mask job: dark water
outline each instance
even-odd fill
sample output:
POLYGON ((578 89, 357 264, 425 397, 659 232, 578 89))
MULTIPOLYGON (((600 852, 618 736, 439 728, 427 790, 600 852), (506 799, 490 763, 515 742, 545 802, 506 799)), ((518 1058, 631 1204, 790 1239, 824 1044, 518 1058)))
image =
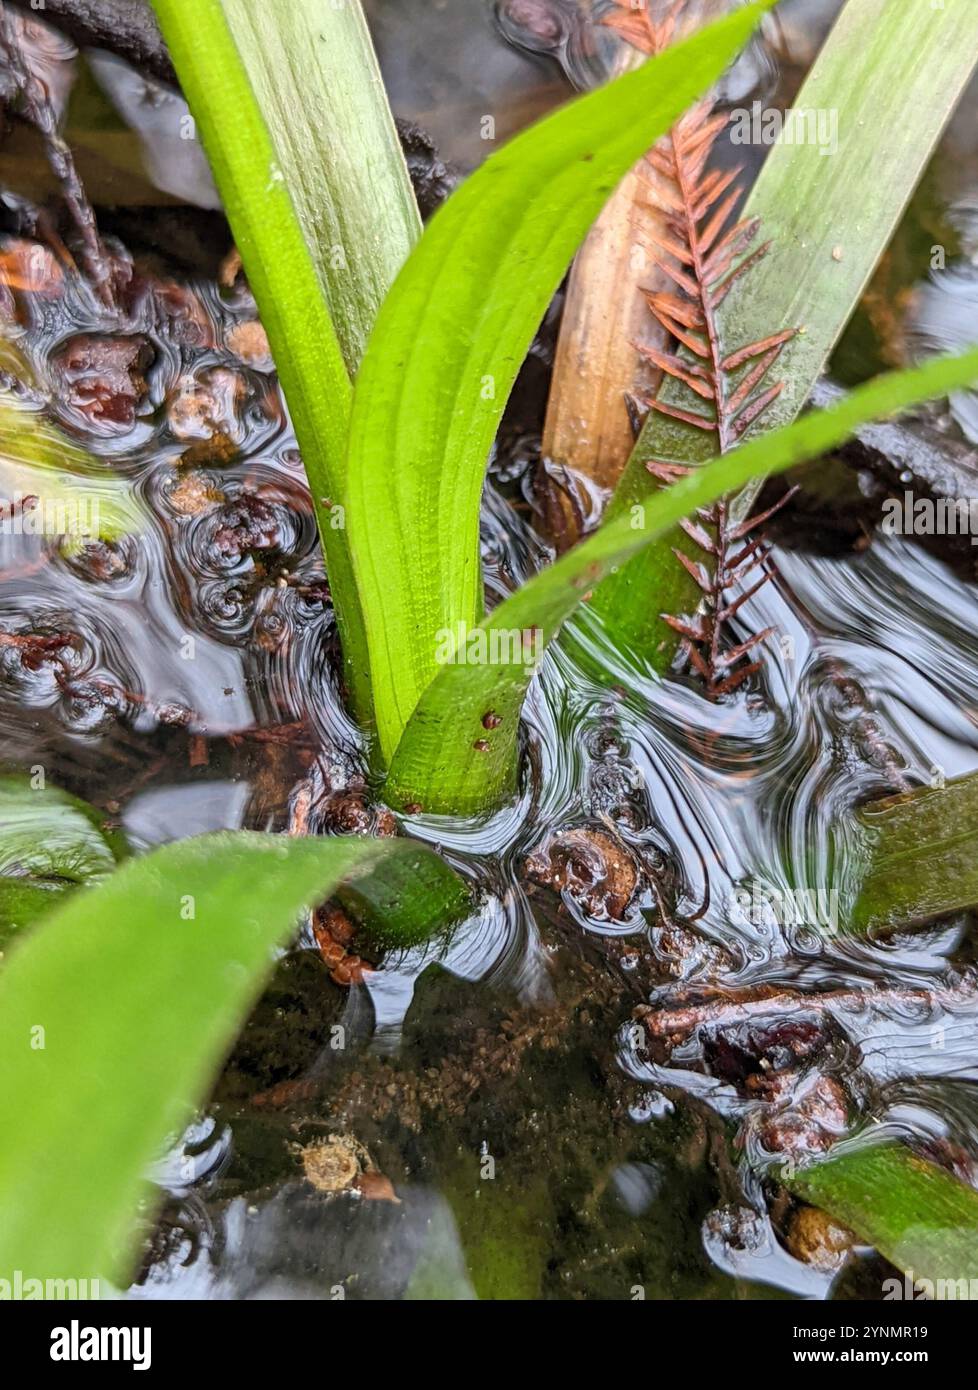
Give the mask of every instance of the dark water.
MULTIPOLYGON (((474 884, 478 909, 448 943, 382 961, 361 988, 332 984, 307 932, 283 961, 203 1116, 159 1163, 165 1214, 149 1242, 135 1297, 636 1297, 826 1296, 832 1277, 789 1253, 775 1186, 759 1177, 768 1162, 821 1141, 819 1123, 792 1128, 812 1087, 828 1078, 832 1102, 820 1119, 841 1134, 879 1126, 978 1160, 974 1016, 946 994, 972 966, 968 918, 875 942, 745 915, 736 892, 824 881, 865 799, 978 768, 978 598, 971 563, 874 530, 880 495, 860 477, 867 543, 853 544, 841 500, 818 529, 796 508, 781 517, 773 555, 779 575, 737 615, 745 632, 771 626, 762 673, 737 695, 714 705, 685 676, 658 682, 628 668, 584 622, 547 660, 526 707, 526 770, 520 801, 478 824, 417 817, 403 829, 437 846, 474 884), (783 1097, 757 1096, 728 1058, 694 1044, 655 1064, 635 1047, 634 1006, 695 987, 745 991, 760 984, 805 992, 858 990, 821 1019, 819 1044, 783 1097), (535 886, 525 867, 555 831, 584 826, 612 837, 644 870, 634 903, 616 920, 535 886), (298 1148, 333 1136, 366 1150, 399 1202, 325 1195, 306 1180, 298 1148)), ((336 693, 334 627, 300 461, 270 362, 240 352, 254 310, 246 287, 219 285, 214 266, 228 246, 203 172, 147 131, 139 144, 120 121, 118 159, 140 162, 140 209, 118 312, 108 313, 70 272, 51 295, 6 287, 1 310, 32 379, 19 393, 110 465, 143 518, 139 535, 73 553, 36 537, 0 537, 0 632, 72 637, 57 659, 26 665, 14 649, 0 649, 0 726, 8 763, 45 766, 51 778, 119 817, 137 848, 217 827, 285 828, 296 783, 311 778, 314 829, 342 829, 342 815, 368 817, 362 748, 336 693), (76 340, 94 337, 145 349, 144 386, 118 365, 112 408, 93 414, 76 340), (172 221, 186 200, 206 211, 172 221)), ((434 117, 461 64, 479 70, 481 85, 459 97, 471 117, 499 107, 513 127, 621 62, 574 4, 490 5, 377 7, 379 42, 399 112, 429 122, 461 165, 479 159, 463 118, 434 117), (424 41, 442 22, 455 26, 441 48, 424 41)), ((918 348, 968 340, 977 191, 972 92, 925 181, 927 214, 958 226, 960 254, 943 274, 916 267, 904 333, 918 348)), ((484 562, 493 599, 545 564, 552 553, 533 529, 533 441, 524 439, 494 459, 484 505, 484 562)), ((807 62, 833 6, 804 2, 739 65, 730 95, 771 95, 807 62)), ((0 167, 8 188, 6 253, 29 250, 36 149, 0 167)), ((90 187, 117 230, 119 171, 94 165, 90 187)), ((137 120, 136 79, 109 63, 116 108, 137 120)), ((974 406, 967 397, 952 405, 966 438, 974 406)), ((67 91, 73 60, 54 54, 67 91)), ((98 107, 90 90, 77 120, 98 107)))

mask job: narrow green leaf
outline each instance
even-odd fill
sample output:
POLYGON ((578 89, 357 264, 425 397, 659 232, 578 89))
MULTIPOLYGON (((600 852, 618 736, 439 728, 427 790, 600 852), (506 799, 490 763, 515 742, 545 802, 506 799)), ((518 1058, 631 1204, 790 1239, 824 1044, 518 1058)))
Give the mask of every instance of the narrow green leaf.
POLYGON ((860 811, 859 824, 867 839, 861 850, 866 860, 849 925, 856 931, 883 931, 912 925, 978 905, 978 774, 972 773, 938 788, 927 787, 871 803, 860 811))
POLYGON ((274 136, 277 157, 351 376, 355 377, 378 310, 421 231, 420 216, 360 2, 325 3, 321 0, 223 0, 223 9, 261 111, 274 136))
POLYGON ((299 913, 326 898, 341 878, 354 874, 359 894, 409 921, 437 923, 460 907, 459 880, 431 851, 405 840, 306 839, 242 832, 214 834, 172 844, 126 864, 95 889, 80 891, 14 945, 0 982, 0 1278, 11 1279, 16 1268, 27 1278, 126 1278, 141 1201, 149 1194, 146 1172, 201 1102, 272 965, 272 949, 289 939, 299 913), (399 887, 393 903, 385 876, 390 865, 398 865, 399 887))
MULTIPOLYGON (((369 721, 371 707, 368 662, 361 615, 344 528, 331 508, 344 505, 346 441, 352 395, 351 383, 320 277, 326 271, 318 243, 307 244, 297 206, 308 222, 320 201, 326 226, 333 214, 327 156, 317 143, 312 104, 297 82, 283 27, 273 57, 252 50, 264 42, 241 16, 258 13, 258 0, 234 0, 238 42, 250 53, 247 67, 235 41, 222 0, 153 0, 154 9, 199 131, 269 340, 294 424, 314 502, 343 648, 346 679, 360 717, 369 721), (264 111, 251 87, 248 72, 260 72, 264 111), (300 149, 305 163, 301 173, 296 167, 295 156, 300 149)), ((290 9, 302 3, 308 13, 309 0, 262 0, 265 26, 283 25, 290 9)), ((308 73, 309 52, 301 59, 300 70, 308 73)), ((330 7, 321 7, 320 19, 335 15, 330 7)))
POLYGON ((954 1291, 932 1289, 931 1296, 973 1298, 971 1281, 978 1280, 978 1193, 934 1164, 912 1154, 903 1144, 879 1144, 842 1153, 806 1168, 786 1183, 795 1193, 826 1212, 884 1255, 893 1265, 916 1280, 953 1281, 954 1291))
MULTIPOLYGON (((773 242, 766 257, 736 283, 719 311, 723 340, 729 351, 791 326, 803 330, 786 345, 771 378, 785 383, 781 394, 748 433, 749 437, 790 422, 800 412, 885 250, 947 120, 964 90, 978 57, 978 9, 972 0, 947 0, 939 6, 920 5, 917 0, 848 0, 791 108, 807 138, 780 142, 770 151, 742 215, 761 218, 758 242, 773 242)), ((673 662, 678 638, 660 615, 694 612, 702 596, 690 574, 676 562, 672 547, 686 545, 680 533, 670 533, 617 577, 606 582, 594 599, 612 641, 639 654, 661 673, 673 662)), ((649 458, 689 465, 708 461, 715 447, 714 436, 653 411, 649 417, 609 509, 609 519, 622 514, 658 486, 643 466, 649 458)), ((736 502, 738 512, 747 515, 757 489, 736 502)))
POLYGON ((890 240, 944 128, 978 63, 978 11, 971 0, 947 0, 922 7, 914 0, 847 0, 795 101, 795 111, 823 112, 837 133, 837 151, 811 140, 775 144, 751 193, 744 215, 761 217, 763 236, 774 243, 762 266, 736 284, 723 307, 725 329, 732 343, 748 342, 779 327, 797 325, 804 330, 787 344, 776 371, 786 386, 761 424, 761 431, 789 423, 800 412, 890 240))
POLYGON ((348 527, 364 609, 381 752, 388 761, 421 695, 435 674, 439 633, 460 621, 474 627, 484 614, 478 540, 479 509, 486 462, 506 400, 537 327, 573 253, 614 187, 650 144, 714 81, 750 35, 771 0, 745 6, 639 70, 565 107, 518 137, 487 161, 434 216, 383 305, 358 378, 350 434, 348 527))
POLYGON ((811 412, 793 425, 760 437, 709 464, 640 505, 639 512, 610 522, 504 601, 475 633, 475 660, 443 665, 421 700, 392 761, 387 786, 388 799, 395 805, 419 804, 429 812, 475 813, 486 809, 515 791, 519 712, 537 662, 518 659, 517 652, 538 655, 579 604, 607 574, 646 547, 682 517, 759 476, 776 473, 839 444, 861 424, 896 413, 978 378, 978 349, 960 356, 935 359, 920 368, 882 376, 853 392, 833 410, 811 412))
MULTIPOLYGON (((277 111, 260 109, 221 0, 154 0, 154 8, 202 140, 269 337, 297 428, 308 437, 312 459, 306 462, 339 495, 352 389, 311 250, 303 236, 282 151, 291 147, 292 136, 278 131, 277 111)), ((291 119, 305 126, 307 162, 312 165, 317 156, 312 135, 305 123, 305 105, 284 62, 278 74, 291 119)))

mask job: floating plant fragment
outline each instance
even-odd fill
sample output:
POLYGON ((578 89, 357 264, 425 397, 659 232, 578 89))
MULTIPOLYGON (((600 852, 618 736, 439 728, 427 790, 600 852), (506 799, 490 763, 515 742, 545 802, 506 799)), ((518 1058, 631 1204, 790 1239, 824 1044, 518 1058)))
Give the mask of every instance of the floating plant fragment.
POLYGON ((78 886, 100 882, 126 857, 127 849, 121 833, 107 828, 104 816, 94 808, 55 787, 32 786, 28 778, 0 777, 0 945, 56 905, 65 893, 78 886))

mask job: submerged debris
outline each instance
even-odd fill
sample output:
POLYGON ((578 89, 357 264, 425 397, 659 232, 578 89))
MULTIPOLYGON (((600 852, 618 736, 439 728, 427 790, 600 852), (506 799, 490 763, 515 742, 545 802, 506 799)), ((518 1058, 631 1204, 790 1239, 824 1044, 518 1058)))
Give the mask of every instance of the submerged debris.
POLYGON ((222 558, 235 564, 251 553, 274 549, 279 544, 279 520, 273 508, 254 493, 244 493, 239 497, 220 506, 214 514, 214 526, 210 544, 216 558, 222 558))
POLYGON ((323 829, 336 834, 352 834, 373 837, 389 838, 398 835, 397 820, 387 806, 369 803, 365 794, 352 790, 344 793, 338 792, 329 795, 320 803, 318 809, 322 817, 323 829))
POLYGON ((813 1016, 744 1023, 733 1028, 712 1030, 703 1039, 704 1058, 710 1074, 755 1094, 761 1094, 770 1087, 772 1077, 811 1060, 824 1052, 831 1040, 824 1021, 813 1016))
POLYGON ((371 968, 359 957, 348 950, 356 932, 355 926, 343 909, 338 904, 327 904, 317 909, 313 915, 313 933, 322 958, 330 968, 330 978, 336 983, 345 987, 363 983, 364 974, 371 968))
POLYGON ((842 1266, 850 1250, 857 1241, 854 1233, 838 1223, 821 1209, 806 1205, 799 1207, 792 1213, 786 1239, 787 1247, 792 1255, 823 1273, 834 1273, 842 1266))
MULTIPOLYGON (((492 1147, 503 1154, 508 1139, 516 1156, 522 1144, 538 1160, 543 1140, 562 1130, 583 1148, 602 1127, 626 1126, 624 1103, 615 1115, 616 1085, 626 1089, 616 1070, 609 1040, 612 1027, 621 1020, 623 989, 605 962, 618 950, 634 998, 647 996, 635 977, 649 962, 649 954, 618 938, 595 973, 583 980, 580 997, 543 1012, 528 1008, 529 988, 508 1017, 501 1017, 497 976, 484 988, 472 1027, 449 1010, 421 1012, 413 1056, 393 1058, 365 1052, 361 1059, 356 1053, 370 1022, 352 1039, 353 1055, 346 1051, 346 1039, 336 1058, 329 1050, 326 1027, 317 1013, 301 1019, 296 1008, 290 1023, 277 1008, 268 1008, 278 1049, 271 1084, 251 1100, 257 1110, 311 1103, 329 1087, 329 1112, 344 1116, 329 1122, 341 1130, 348 1124, 375 1146, 374 1133, 360 1124, 388 1122, 390 1131, 409 1130, 403 1149, 415 1171, 435 1172, 431 1132, 447 1133, 453 1145, 463 1126, 451 1126, 452 1119, 465 1118, 467 1130, 479 1134, 487 1114, 497 1125, 492 1147), (581 1095, 595 1077, 595 1120, 586 1131, 573 1122, 583 1110, 581 1095), (446 1044, 440 1031, 442 1014, 451 1016, 451 1038, 446 1044), (567 1109, 546 1102, 566 1092, 567 1109), (355 1122, 344 1110, 344 1104, 361 1112, 355 1122), (566 1045, 570 1030, 575 1030, 576 1051, 566 1045), (547 1086, 540 1086, 538 1073, 551 1072, 547 1086)), ((675 1048, 699 1046, 704 1070, 736 1090, 738 1115, 745 1111, 744 1098, 754 1102, 749 1136, 770 1153, 801 1154, 819 1152, 844 1130, 849 1121, 850 1099, 841 1080, 818 1069, 841 1038, 831 1014, 832 1006, 847 1007, 856 990, 807 997, 782 988, 753 998, 747 993, 703 1000, 675 1002, 652 1018, 650 1009, 641 1014, 649 1040, 660 1045, 668 1061, 675 1048)), ((152 330, 144 317, 126 327, 140 327, 178 348, 158 369, 160 395, 170 389, 170 424, 177 439, 196 441, 184 461, 231 463, 237 456, 236 440, 243 391, 254 391, 255 374, 245 369, 262 365, 268 353, 267 338, 244 292, 238 301, 226 298, 212 323, 205 305, 218 302, 212 285, 199 296, 161 290, 150 292, 159 315, 152 330), (229 366, 213 367, 214 358, 228 359, 220 343, 241 360, 229 366), (228 326, 231 311, 249 314, 248 320, 228 326), (201 329, 201 315, 215 331, 212 341, 201 329), (200 351, 207 351, 207 368, 199 372, 200 351), (211 405, 201 398, 210 391, 211 405)), ((611 825, 606 829, 579 825, 551 835, 525 863, 527 878, 566 895, 568 901, 598 920, 619 921, 627 915, 644 884, 654 893, 657 874, 644 844, 641 862, 611 825)), ((240 496, 233 480, 222 480, 222 491, 207 486, 206 475, 183 471, 167 496, 173 513, 192 522, 179 530, 194 537, 199 552, 191 558, 235 562, 248 552, 287 548, 278 535, 287 504, 272 483, 264 495, 274 497, 274 507, 249 488, 259 487, 272 470, 265 459, 274 452, 245 437, 241 451, 251 472, 240 496), (221 507, 219 515, 195 522, 221 507)), ((323 724, 321 707, 289 698, 308 691, 311 672, 318 680, 322 644, 309 643, 314 652, 309 664, 261 663, 262 649, 255 650, 256 668, 234 671, 223 666, 215 672, 218 690, 226 681, 247 694, 255 692, 254 711, 244 717, 283 722, 259 729, 241 729, 239 723, 226 740, 234 748, 246 740, 286 749, 317 750, 323 724)), ((294 1177, 325 1198, 353 1192, 367 1199, 398 1202, 392 1181, 374 1167, 366 1146, 352 1133, 339 1132, 290 1148, 298 1159, 294 1177)), ((387 808, 372 804, 364 781, 350 774, 331 783, 325 776, 294 796, 293 833, 396 835, 398 822, 387 808)), ((317 910, 312 927, 319 953, 300 951, 313 978, 310 993, 333 1000, 345 1025, 359 1006, 369 1010, 367 998, 349 1000, 326 985, 320 958, 327 963, 336 984, 358 984, 368 967, 353 952, 355 926, 343 908, 332 902, 317 910)), ((97 387, 90 388, 90 423, 111 423, 117 410, 120 423, 133 422, 142 399, 137 388, 142 368, 124 355, 125 338, 99 340, 80 338, 71 342, 102 341, 118 345, 101 360, 92 360, 91 377, 105 376, 107 406, 101 404, 97 387), (120 374, 120 391, 113 395, 112 372, 120 374)), ((592 763, 588 793, 583 798, 589 813, 600 823, 602 810, 633 830, 648 826, 645 792, 637 793, 625 749, 598 772, 592 763)), ((842 1260, 851 1236, 814 1208, 793 1208, 789 1238, 794 1253, 821 1268, 820 1261, 842 1260)), ((681 975, 700 968, 711 970, 730 965, 725 952, 681 923, 652 926, 653 957, 674 959, 681 975)), ((590 1220, 595 1231, 601 1230, 593 1215, 609 1192, 615 1205, 627 1188, 620 1168, 612 1169, 604 1154, 590 1194, 576 1172, 562 1200, 585 1231, 590 1220)), ((0 659, 19 669, 66 663, 76 638, 56 634, 34 638, 0 634, 0 659)), ((145 697, 114 687, 130 703, 141 701, 147 714, 155 713, 158 722, 188 728, 191 766, 220 757, 217 730, 204 724, 209 741, 198 731, 203 719, 177 703, 155 706, 145 697)), ((544 939, 540 970, 544 1005, 550 1003, 551 976, 559 973, 553 962, 578 955, 587 966, 586 952, 560 948, 544 939)), ((668 1170, 655 1170, 639 1144, 634 1155, 624 1144, 618 1157, 642 1173, 650 1193, 660 1181, 668 1196, 668 1170)), ((299 587, 307 571, 295 566, 289 552, 289 570, 268 567, 259 556, 258 569, 263 577, 277 572, 279 585, 299 587)), ((109 578, 116 572, 117 551, 104 546, 91 550, 93 567, 109 578)), ((764 1234, 745 1209, 736 1219, 734 1236, 746 1245, 764 1234)), ((198 596, 199 566, 182 573, 189 612, 198 596)), ((624 1249, 594 1238, 593 1258, 622 1260, 624 1249)), ((265 1114, 253 1126, 265 1136, 278 1120, 283 1129, 290 1118, 265 1114)), ((154 690, 134 657, 128 683, 154 690)), ((644 1122, 650 1134, 666 1112, 650 1105, 644 1122)), ((501 723, 498 714, 487 708, 480 722, 488 734, 501 723)), ((309 759, 298 760, 295 772, 288 760, 288 786, 309 767, 309 759)), ((718 558, 713 598, 720 603, 724 571, 718 558)), ((267 1051, 267 1036, 252 1039, 253 1052, 267 1051)), ((729 529, 727 539, 746 546, 748 537, 729 529)), ((180 685, 177 693, 195 700, 198 688, 180 685)), ((284 1167, 281 1136, 275 1135, 275 1156, 284 1167)), ((239 645, 251 655, 250 634, 242 635, 239 645)), ((27 279, 31 270, 17 259, 15 269, 27 279)), ((82 354, 74 364, 84 380, 86 369, 82 354)), ((685 1201, 674 1202, 688 1224, 685 1201)), ((232 283, 241 267, 227 266, 232 283)), ((553 1162, 557 1147, 543 1143, 553 1162)), ((630 1144, 637 1121, 628 1120, 630 1144)), ((97 691, 100 683, 92 677, 88 686, 97 691)), ((297 455, 288 466, 298 474, 297 455)), ((440 176, 433 168, 428 172, 436 184, 440 176)), ((771 339, 754 347, 770 350, 771 339)), ((476 748, 488 747, 488 739, 479 739, 476 748)), ((152 475, 154 489, 160 478, 154 467, 152 475)), ((660 1096, 662 1108, 672 1103, 660 1096)), ((696 1164, 706 1166, 706 1153, 696 1164)), ((118 811, 117 801, 105 805, 118 811)))
POLYGON ((135 422, 137 410, 147 395, 148 387, 145 374, 155 355, 148 339, 143 336, 81 334, 67 340, 52 358, 52 365, 61 395, 69 407, 81 415, 87 425, 101 433, 115 434, 129 431, 135 422))
POLYGON ((103 49, 116 54, 139 68, 144 68, 162 81, 175 85, 176 77, 169 55, 150 6, 127 0, 106 5, 87 0, 31 0, 31 9, 43 10, 44 20, 70 36, 80 48, 92 47, 103 49))
POLYGON ((115 307, 116 290, 115 275, 116 266, 101 240, 92 207, 77 171, 71 149, 59 131, 59 114, 48 86, 31 64, 31 49, 26 40, 29 30, 27 20, 0 5, 0 56, 19 96, 22 115, 41 134, 50 168, 60 184, 65 204, 74 222, 81 247, 81 258, 88 280, 107 309, 115 307))
POLYGON ((364 778, 357 768, 342 765, 328 766, 324 755, 316 759, 308 775, 294 790, 289 833, 302 835, 314 833, 351 834, 388 838, 398 835, 398 824, 393 812, 383 804, 369 799, 364 778))
POLYGON ((116 541, 89 540, 76 552, 63 556, 65 563, 82 579, 102 583, 126 577, 131 574, 135 561, 135 548, 131 537, 123 537, 116 541))
POLYGON ((231 326, 226 336, 227 348, 243 361, 258 368, 270 368, 272 364, 272 357, 267 333, 259 320, 247 320, 231 326))
POLYGON ((687 1002, 674 996, 669 1007, 642 1005, 633 1014, 644 1024, 650 1044, 661 1045, 667 1055, 675 1048, 703 1035, 706 1030, 728 1029, 766 1019, 774 1026, 785 1028, 789 1019, 822 1019, 834 1010, 919 1006, 967 1007, 978 999, 972 982, 966 980, 954 988, 926 989, 897 988, 889 989, 849 989, 807 994, 796 991, 762 986, 735 994, 715 994, 705 999, 687 1002))
POLYGON ((663 972, 678 982, 686 983, 694 979, 714 980, 730 972, 736 966, 729 949, 695 931, 683 923, 667 919, 650 927, 649 939, 654 959, 661 965, 663 972))
MULTIPOLYGON (((226 367, 216 367, 201 372, 198 376, 187 374, 180 378, 167 403, 167 418, 170 429, 178 440, 189 443, 229 439, 236 442, 240 432, 239 406, 248 389, 240 373, 226 367)), ((223 462, 225 449, 223 445, 218 448, 218 462, 223 462)))
POLYGON ((196 516, 208 511, 226 500, 224 492, 212 486, 204 473, 189 471, 177 477, 173 484, 166 491, 167 500, 173 509, 181 516, 196 516))
POLYGON ((234 288, 239 278, 243 273, 243 262, 239 251, 236 246, 232 246, 223 259, 218 272, 218 282, 223 288, 230 290, 234 288))
POLYGON ((319 1192, 331 1197, 344 1192, 354 1193, 366 1200, 377 1200, 400 1204, 391 1180, 377 1169, 366 1147, 351 1134, 332 1134, 326 1139, 316 1140, 304 1145, 290 1145, 290 1150, 301 1159, 305 1178, 319 1192))
POLYGON ((322 1193, 333 1194, 352 1189, 356 1180, 370 1160, 366 1148, 351 1135, 333 1135, 327 1139, 314 1141, 306 1145, 292 1145, 291 1150, 301 1160, 305 1176, 312 1186, 322 1193))
POLYGON ((633 1014, 644 1026, 648 1057, 657 1064, 698 1070, 733 1088, 741 1098, 757 1103, 748 1113, 737 1136, 738 1145, 754 1151, 752 1158, 763 1164, 775 1157, 801 1163, 826 1151, 849 1131, 854 1105, 843 1079, 861 1062, 861 1051, 844 1031, 835 1014, 875 1010, 973 1009, 976 999, 973 981, 966 979, 948 989, 843 989, 811 994, 763 987, 691 1000, 675 993, 667 1006, 642 1005, 633 1014))
POLYGON ((565 894, 590 917, 603 920, 619 921, 623 919, 635 895, 641 876, 638 864, 628 849, 604 830, 581 827, 560 832, 550 837, 540 849, 527 858, 525 868, 527 878, 542 886, 565 894))
POLYGON ((791 1069, 777 1073, 770 1079, 762 1107, 748 1122, 740 1142, 747 1143, 753 1133, 767 1154, 800 1161, 825 1152, 848 1132, 850 1120, 850 1103, 840 1082, 834 1077, 816 1072, 801 1077, 791 1069))
POLYGON ((24 669, 37 672, 45 662, 59 663, 63 661, 61 654, 65 649, 72 648, 78 639, 72 633, 62 632, 48 634, 34 633, 14 634, 0 628, 0 650, 7 650, 15 653, 24 669))

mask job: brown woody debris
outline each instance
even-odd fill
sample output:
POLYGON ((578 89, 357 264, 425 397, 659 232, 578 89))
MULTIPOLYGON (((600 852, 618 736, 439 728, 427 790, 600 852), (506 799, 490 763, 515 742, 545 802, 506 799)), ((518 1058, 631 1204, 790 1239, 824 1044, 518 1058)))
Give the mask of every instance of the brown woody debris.
POLYGON ((589 916, 606 920, 620 920, 625 914, 638 886, 640 873, 637 863, 629 850, 603 830, 592 828, 578 828, 560 832, 549 838, 539 850, 527 858, 525 867, 528 879, 541 886, 565 893, 589 916))
POLYGON ((967 982, 952 989, 847 989, 808 994, 795 991, 761 987, 736 994, 716 994, 706 999, 667 1008, 644 1005, 635 1010, 634 1016, 643 1023, 650 1040, 664 1042, 671 1049, 705 1029, 726 1028, 766 1018, 783 1018, 821 1014, 837 1009, 856 1010, 869 1006, 876 1008, 926 1006, 962 1007, 978 1002, 974 986, 967 982))

